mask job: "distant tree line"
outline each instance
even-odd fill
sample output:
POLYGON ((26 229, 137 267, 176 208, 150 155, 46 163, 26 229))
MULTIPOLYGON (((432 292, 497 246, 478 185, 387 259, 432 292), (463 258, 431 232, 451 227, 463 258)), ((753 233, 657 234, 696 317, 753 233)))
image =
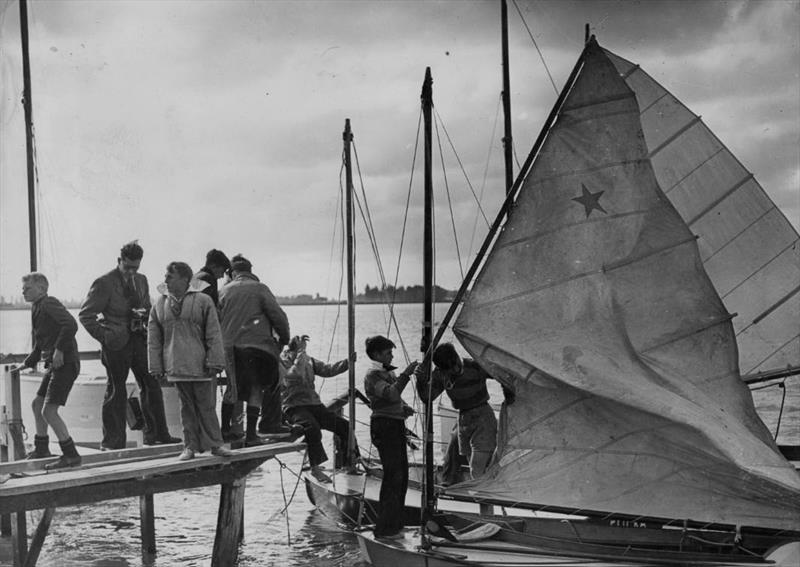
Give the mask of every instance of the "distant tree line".
MULTIPOLYGON (((422 285, 404 286, 374 286, 366 285, 364 293, 356 294, 356 303, 418 303, 424 301, 424 289, 422 285)), ((318 294, 313 295, 305 294, 290 296, 276 296, 277 301, 284 305, 305 305, 346 303, 346 298, 342 300, 330 299, 318 294)), ((7 298, 0 295, 0 309, 18 309, 27 308, 28 304, 20 297, 7 298)), ((434 285, 433 294, 434 301, 445 302, 451 301, 455 298, 456 292, 452 290, 448 290, 434 285)), ((62 301, 67 308, 77 308, 81 306, 82 300, 67 299, 62 301)))

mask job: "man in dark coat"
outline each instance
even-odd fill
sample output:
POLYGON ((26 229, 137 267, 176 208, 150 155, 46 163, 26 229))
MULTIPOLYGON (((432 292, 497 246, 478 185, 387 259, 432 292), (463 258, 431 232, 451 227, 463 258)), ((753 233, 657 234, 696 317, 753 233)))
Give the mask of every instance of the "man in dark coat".
POLYGON ((99 341, 102 347, 101 359, 107 371, 108 381, 102 409, 103 435, 100 449, 120 449, 126 447, 127 376, 131 369, 139 387, 144 420, 144 443, 148 445, 163 443, 179 443, 182 439, 170 436, 166 420, 161 386, 155 377, 148 373, 146 336, 148 317, 151 306, 147 278, 138 272, 143 254, 143 248, 135 241, 125 244, 121 249, 117 267, 94 281, 79 312, 79 319, 90 335, 99 341))

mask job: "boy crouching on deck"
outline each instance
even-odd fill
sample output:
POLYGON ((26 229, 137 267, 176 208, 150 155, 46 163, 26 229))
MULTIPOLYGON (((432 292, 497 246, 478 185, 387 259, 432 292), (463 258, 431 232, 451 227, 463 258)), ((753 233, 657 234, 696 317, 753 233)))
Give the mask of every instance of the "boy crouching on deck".
POLYGON ((380 510, 374 531, 375 537, 394 537, 400 534, 403 527, 403 517, 404 503, 408 485, 408 459, 406 446, 405 419, 411 413, 409 407, 402 401, 402 392, 418 364, 415 360, 399 376, 394 373, 395 367, 391 365, 395 344, 386 337, 379 335, 367 338, 365 343, 367 356, 373 361, 365 377, 365 391, 371 403, 372 412, 370 425, 371 439, 378 450, 383 470, 383 476, 379 495, 380 510))
POLYGON ((32 350, 22 364, 21 368, 34 368, 41 358, 44 362, 45 372, 41 384, 32 403, 36 432, 34 440, 35 450, 26 457, 34 459, 52 456, 49 450, 48 425, 52 428, 58 440, 63 453, 56 462, 44 466, 48 470, 78 466, 82 462, 66 425, 58 413, 59 407, 65 405, 70 391, 79 373, 80 365, 77 343, 75 337, 78 327, 75 319, 58 299, 47 295, 49 283, 46 277, 37 271, 22 277, 24 301, 32 303, 32 322, 34 341, 32 350))

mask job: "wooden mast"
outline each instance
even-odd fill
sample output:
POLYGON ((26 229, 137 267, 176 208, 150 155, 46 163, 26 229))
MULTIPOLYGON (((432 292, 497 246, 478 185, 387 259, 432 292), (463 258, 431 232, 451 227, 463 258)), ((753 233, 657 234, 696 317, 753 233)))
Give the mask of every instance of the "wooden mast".
POLYGON ((509 56, 508 35, 508 19, 507 0, 502 0, 501 5, 502 50, 503 85, 502 98, 504 113, 504 135, 503 140, 505 167, 505 179, 506 195, 510 192, 514 182, 513 171, 513 149, 512 136, 510 82, 509 56))
MULTIPOLYGON (((349 117, 346 121, 343 134, 344 150, 344 160, 346 179, 345 205, 346 211, 345 217, 347 258, 347 279, 348 361, 355 350, 355 326, 354 257, 354 241, 353 184, 351 156, 351 146, 353 138, 349 117)), ((346 463, 351 472, 355 472, 356 454, 355 427, 356 420, 355 395, 355 365, 350 361, 348 365, 348 380, 349 392, 348 453, 346 457, 346 463)))
POLYGON ((23 97, 22 101, 24 109, 26 130, 27 179, 28 195, 29 245, 30 258, 30 267, 31 273, 38 270, 36 234, 35 176, 33 149, 33 126, 32 101, 28 33, 27 0, 20 0, 20 18, 21 40, 23 71, 23 97))
MULTIPOLYGON (((429 359, 429 349, 431 345, 432 323, 433 251, 433 200, 432 177, 432 79, 430 67, 427 66, 421 94, 421 100, 424 124, 424 233, 423 256, 424 272, 423 276, 424 298, 424 312, 421 347, 426 359, 429 359)), ((424 452, 425 480, 422 493, 423 498, 421 523, 424 531, 426 519, 431 516, 435 505, 433 462, 433 402, 429 396, 425 407, 424 432, 424 452)), ((430 364, 424 370, 430 373, 430 364)))

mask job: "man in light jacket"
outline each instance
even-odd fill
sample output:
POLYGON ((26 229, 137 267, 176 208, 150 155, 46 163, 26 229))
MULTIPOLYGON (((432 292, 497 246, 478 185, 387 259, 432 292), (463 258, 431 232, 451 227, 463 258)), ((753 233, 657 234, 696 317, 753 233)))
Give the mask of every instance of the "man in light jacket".
POLYGON ((158 286, 160 296, 151 310, 148 325, 148 364, 150 373, 156 376, 166 376, 168 381, 175 384, 181 400, 181 417, 184 439, 184 449, 178 460, 194 459, 195 453, 208 451, 215 456, 229 457, 233 453, 224 447, 216 411, 216 376, 225 368, 225 357, 216 309, 211 298, 201 292, 208 284, 192 278, 192 270, 185 262, 172 262, 166 267, 165 282, 158 286))

